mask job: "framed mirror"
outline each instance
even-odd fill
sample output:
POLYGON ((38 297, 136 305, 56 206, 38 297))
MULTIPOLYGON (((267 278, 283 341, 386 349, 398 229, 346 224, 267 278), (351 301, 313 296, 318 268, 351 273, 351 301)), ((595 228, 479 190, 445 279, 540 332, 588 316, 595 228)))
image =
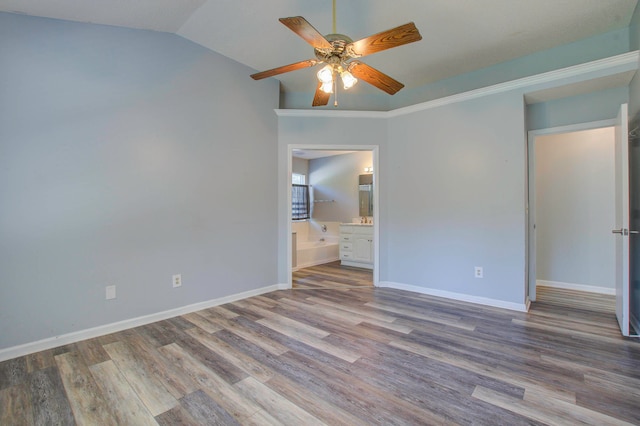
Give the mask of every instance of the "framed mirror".
POLYGON ((364 174, 359 176, 359 216, 365 216, 363 217, 373 216, 373 174, 364 174))

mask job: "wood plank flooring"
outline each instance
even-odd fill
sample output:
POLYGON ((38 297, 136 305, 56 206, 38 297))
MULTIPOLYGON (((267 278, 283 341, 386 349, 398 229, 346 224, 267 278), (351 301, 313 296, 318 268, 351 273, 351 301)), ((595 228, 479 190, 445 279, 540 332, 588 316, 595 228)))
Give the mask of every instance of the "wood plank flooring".
POLYGON ((293 288, 298 289, 318 289, 341 288, 359 287, 363 286, 368 287, 373 287, 373 271, 371 270, 346 266, 342 266, 340 261, 333 262, 306 268, 293 272, 292 281, 293 288))
POLYGON ((502 310, 391 289, 352 287, 343 289, 291 290, 273 292, 125 331, 21 357, 0 363, 0 425, 180 425, 237 424, 335 425, 408 424, 548 425, 580 424, 603 425, 640 424, 640 343, 620 337, 609 297, 542 289, 529 314, 502 310))

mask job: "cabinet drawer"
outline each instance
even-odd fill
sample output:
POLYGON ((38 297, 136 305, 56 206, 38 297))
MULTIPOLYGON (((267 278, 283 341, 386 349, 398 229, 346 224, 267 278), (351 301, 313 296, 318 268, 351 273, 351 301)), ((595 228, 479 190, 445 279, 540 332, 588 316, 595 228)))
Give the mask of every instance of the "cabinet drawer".
POLYGON ((340 233, 343 234, 350 234, 354 232, 354 226, 342 225, 340 227, 340 233))
POLYGON ((371 226, 358 226, 360 227, 356 227, 353 233, 357 234, 368 235, 373 235, 373 227, 371 226))
POLYGON ((353 241, 353 235, 351 234, 341 234, 340 239, 341 242, 349 242, 353 241))
POLYGON ((351 260, 353 257, 351 252, 342 252, 340 256, 341 259, 346 260, 351 260))
POLYGON ((344 241, 340 243, 340 250, 352 251, 353 245, 351 242, 344 242, 344 241))

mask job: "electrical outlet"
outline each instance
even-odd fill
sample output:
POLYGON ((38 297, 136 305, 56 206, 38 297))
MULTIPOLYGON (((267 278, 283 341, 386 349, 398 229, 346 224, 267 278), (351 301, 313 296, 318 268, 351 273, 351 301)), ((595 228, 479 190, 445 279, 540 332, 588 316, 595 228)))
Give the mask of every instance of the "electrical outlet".
POLYGON ((172 284, 174 288, 183 286, 182 285, 182 283, 181 274, 175 274, 177 275, 173 275, 172 282, 174 284, 172 284))
POLYGON ((105 294, 106 300, 116 299, 116 287, 115 285, 105 286, 105 294))
POLYGON ((483 278, 483 267, 476 266, 475 269, 475 278, 483 278))

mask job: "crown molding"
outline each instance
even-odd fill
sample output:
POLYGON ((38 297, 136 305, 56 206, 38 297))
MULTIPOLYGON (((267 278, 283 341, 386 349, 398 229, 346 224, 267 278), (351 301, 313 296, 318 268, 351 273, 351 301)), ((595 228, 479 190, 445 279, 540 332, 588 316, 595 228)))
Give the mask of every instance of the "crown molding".
POLYGON ((374 118, 378 119, 383 118, 387 118, 389 112, 383 111, 369 111, 347 110, 319 110, 297 109, 276 109, 275 111, 278 116, 283 117, 302 117, 325 118, 374 118))
POLYGON ((627 53, 543 73, 477 89, 388 111, 351 111, 284 109, 275 109, 276 114, 280 117, 333 118, 389 118, 401 116, 433 108, 515 90, 522 90, 523 95, 530 91, 573 83, 639 69, 640 59, 640 51, 633 51, 627 53))

